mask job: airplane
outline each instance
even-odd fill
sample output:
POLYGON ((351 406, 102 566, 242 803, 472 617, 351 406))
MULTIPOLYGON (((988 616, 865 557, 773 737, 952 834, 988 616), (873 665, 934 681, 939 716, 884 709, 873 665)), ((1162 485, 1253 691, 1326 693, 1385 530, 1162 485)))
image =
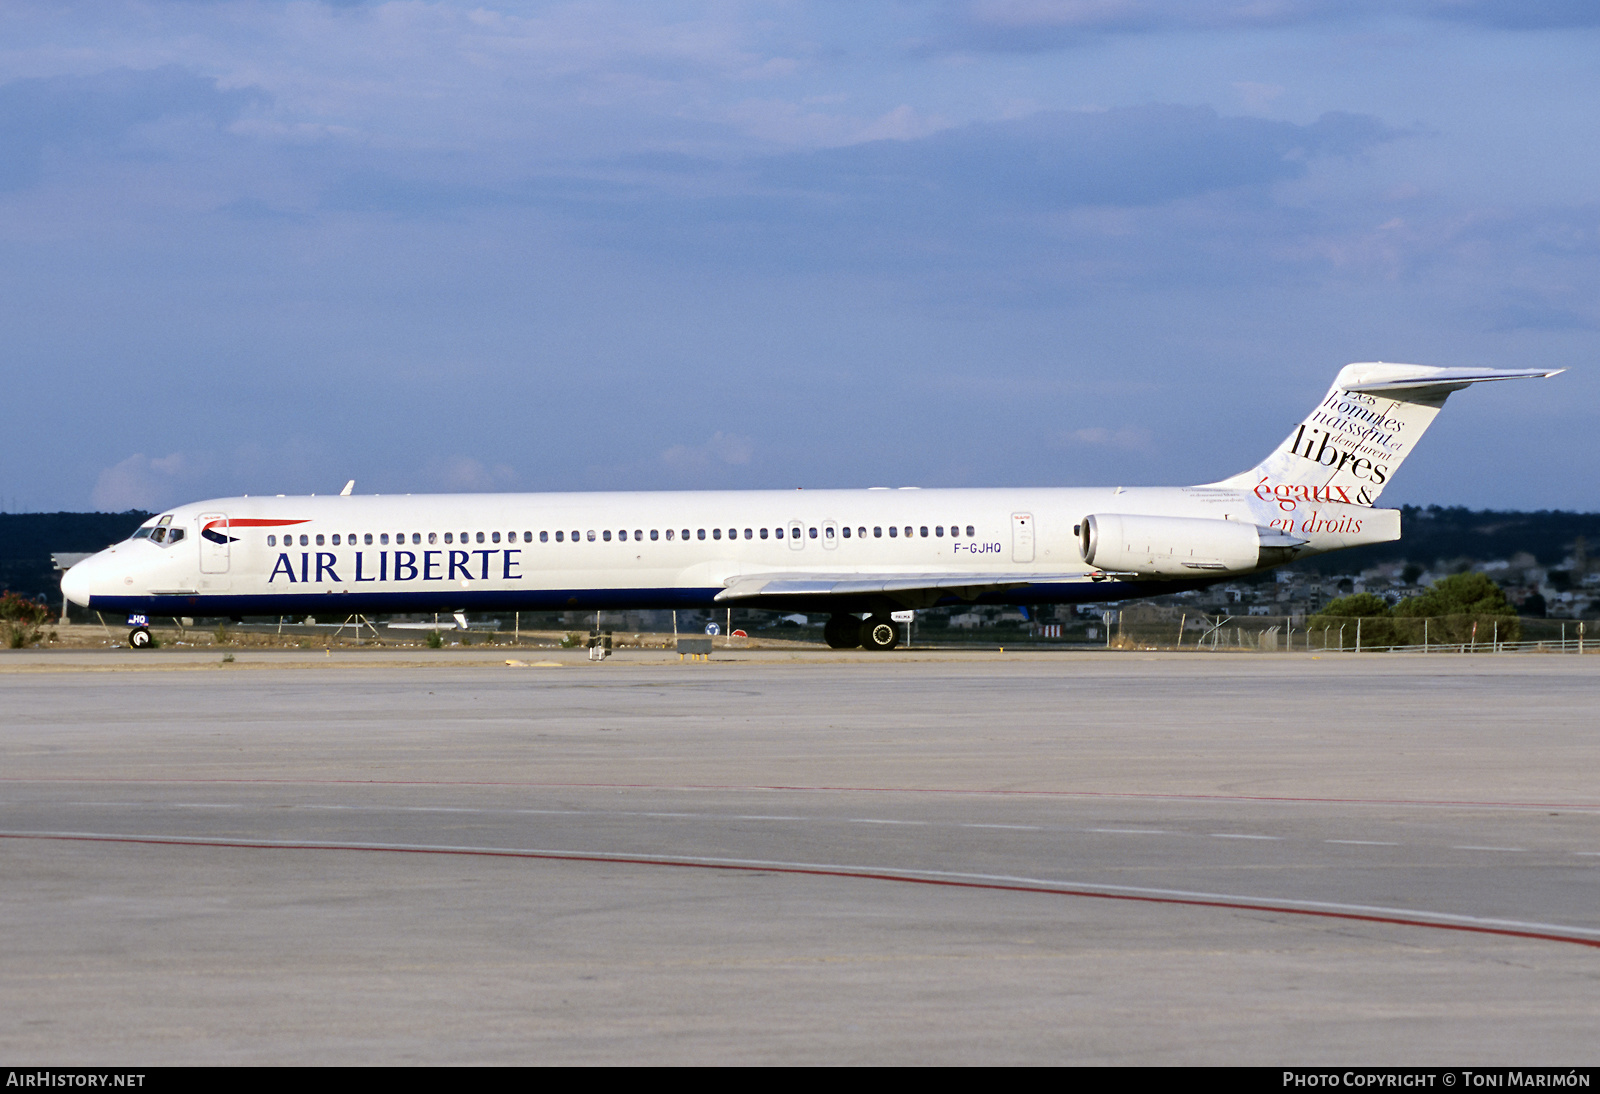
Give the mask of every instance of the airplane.
POLYGON ((749 608, 829 614, 823 637, 832 648, 894 649, 899 640, 893 614, 947 605, 1110 602, 1193 589, 1321 553, 1400 538, 1400 512, 1374 507, 1382 491, 1451 393, 1478 382, 1554 376, 1565 370, 1453 368, 1370 362, 1343 367, 1326 396, 1266 459, 1247 471, 1208 485, 1156 488, 887 489, 359 496, 349 483, 339 496, 236 497, 184 505, 153 518, 124 540, 70 567, 60 582, 66 598, 86 609, 129 613, 131 647, 151 644, 142 617, 657 609, 749 608))

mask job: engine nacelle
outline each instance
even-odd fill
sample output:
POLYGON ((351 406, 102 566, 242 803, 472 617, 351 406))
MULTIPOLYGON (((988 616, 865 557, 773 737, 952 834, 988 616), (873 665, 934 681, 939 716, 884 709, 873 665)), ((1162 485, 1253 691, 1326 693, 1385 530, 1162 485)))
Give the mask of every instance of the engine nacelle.
POLYGON ((1241 573, 1287 561, 1305 541, 1277 530, 1244 522, 1215 519, 1109 514, 1088 515, 1077 528, 1084 562, 1101 570, 1171 577, 1204 577, 1209 574, 1241 573))

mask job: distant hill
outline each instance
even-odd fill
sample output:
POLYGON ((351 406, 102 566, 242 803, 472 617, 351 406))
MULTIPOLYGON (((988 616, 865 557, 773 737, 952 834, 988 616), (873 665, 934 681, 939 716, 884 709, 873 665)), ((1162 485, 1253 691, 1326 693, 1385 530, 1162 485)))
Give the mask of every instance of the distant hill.
POLYGON ((1521 551, 1532 555, 1545 567, 1557 566, 1573 552, 1577 539, 1582 536, 1591 554, 1600 546, 1600 513, 1580 513, 1561 511, 1477 511, 1459 507, 1428 507, 1402 506, 1402 539, 1396 542, 1347 550, 1298 562, 1295 568, 1329 574, 1353 574, 1385 562, 1412 562, 1428 568, 1441 561, 1507 559, 1521 551))
POLYGON ((0 588, 32 597, 43 594, 55 605, 60 599, 59 578, 52 566, 50 557, 53 552, 81 552, 96 551, 127 537, 154 514, 138 511, 120 513, 46 513, 0 514, 0 588))
MULTIPOLYGON (((1451 508, 1406 506, 1401 508, 1403 538, 1397 542, 1339 552, 1298 563, 1296 568, 1328 574, 1357 572, 1385 562, 1402 561, 1429 567, 1440 561, 1507 559, 1519 552, 1528 552, 1544 566, 1557 566, 1572 553, 1578 537, 1583 537, 1591 552, 1600 552, 1600 513, 1485 511, 1451 508)), ((0 514, 0 588, 31 596, 44 595, 53 602, 59 598, 59 580, 50 563, 51 552, 97 550, 126 537, 153 514, 137 511, 118 513, 44 513, 0 514)))

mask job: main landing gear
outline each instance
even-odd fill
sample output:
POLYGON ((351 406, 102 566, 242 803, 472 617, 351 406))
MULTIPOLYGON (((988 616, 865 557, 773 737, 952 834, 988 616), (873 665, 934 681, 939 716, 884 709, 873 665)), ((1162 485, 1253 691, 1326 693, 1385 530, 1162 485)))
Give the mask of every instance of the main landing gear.
POLYGON ((860 628, 862 623, 858 617, 851 615, 832 615, 824 626, 823 637, 830 648, 839 649, 857 648, 861 645, 860 628))
POLYGON ((136 650, 149 649, 152 645, 152 635, 147 626, 136 626, 130 630, 128 640, 129 647, 136 650))
POLYGON ((854 615, 832 615, 824 628, 824 638, 830 648, 839 649, 863 648, 871 650, 893 650, 899 643, 899 626, 886 616, 873 616, 863 621, 854 615))
POLYGON ((864 649, 885 651, 894 649, 899 643, 899 626, 891 619, 885 616, 872 616, 859 624, 860 644, 864 649))

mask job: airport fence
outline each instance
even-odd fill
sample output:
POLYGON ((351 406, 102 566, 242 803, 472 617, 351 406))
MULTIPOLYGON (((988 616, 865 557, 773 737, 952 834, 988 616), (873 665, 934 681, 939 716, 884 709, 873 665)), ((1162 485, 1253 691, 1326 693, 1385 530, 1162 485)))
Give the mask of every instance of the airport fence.
POLYGON ((1115 649, 1168 649, 1172 650, 1347 653, 1413 652, 1425 653, 1553 653, 1578 654, 1600 652, 1584 621, 1474 615, 1419 617, 1327 617, 1240 615, 1131 608, 1106 613, 1106 645, 1115 649))

